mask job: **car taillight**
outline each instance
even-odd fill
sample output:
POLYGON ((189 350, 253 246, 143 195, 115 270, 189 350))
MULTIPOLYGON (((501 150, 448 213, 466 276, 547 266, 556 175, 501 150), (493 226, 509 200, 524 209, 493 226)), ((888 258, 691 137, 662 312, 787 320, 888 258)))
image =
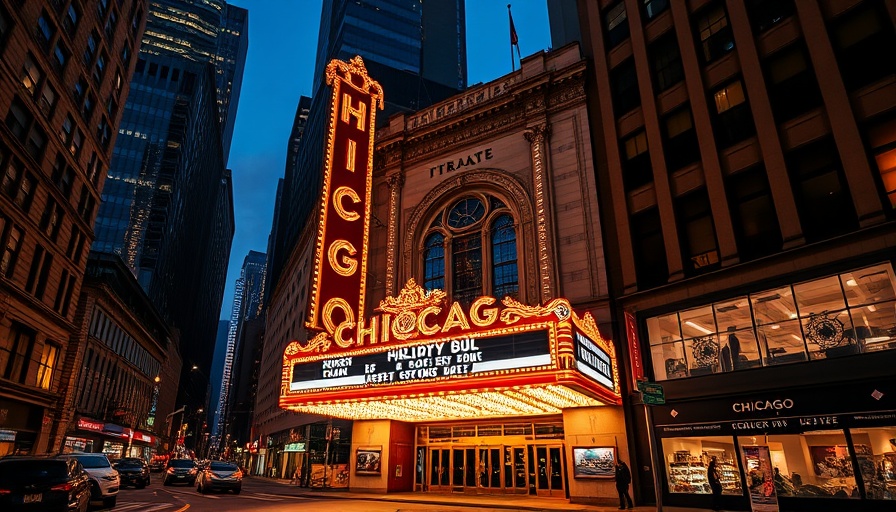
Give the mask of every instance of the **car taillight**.
POLYGON ((73 488, 72 484, 68 483, 64 483, 66 484, 62 484, 56 485, 50 488, 51 491, 61 491, 68 492, 72 490, 73 488))
POLYGON ((12 493, 12 491, 8 489, 0 489, 0 495, 7 495, 12 493))

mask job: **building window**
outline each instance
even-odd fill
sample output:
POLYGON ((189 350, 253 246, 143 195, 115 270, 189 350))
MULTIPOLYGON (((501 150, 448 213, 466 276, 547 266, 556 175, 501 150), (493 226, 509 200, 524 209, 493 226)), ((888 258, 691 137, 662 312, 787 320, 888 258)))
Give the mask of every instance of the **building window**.
POLYGON ((835 145, 831 139, 827 138, 807 145, 792 152, 785 157, 804 234, 808 242, 814 242, 858 229, 857 217, 842 169, 842 165, 835 145))
POLYGON ((88 37, 87 41, 87 45, 84 51, 83 55, 83 59, 85 66, 89 66, 93 61, 96 54, 99 43, 100 38, 96 31, 92 31, 88 37))
POLYGON ((629 58, 611 71, 611 82, 613 97, 614 110, 617 118, 637 107, 641 105, 641 100, 638 88, 638 84, 634 60, 629 58))
POLYGON ((669 278, 666 254, 660 218, 657 208, 653 207, 630 216, 633 250, 635 257, 636 276, 638 283, 638 288, 642 290, 668 283, 669 278))
POLYGON ((755 127, 749 107, 746 100, 742 82, 738 79, 727 84, 713 92, 714 112, 713 120, 715 125, 716 136, 720 147, 725 148, 754 135, 755 127))
POLYGON ((667 9, 669 5, 669 0, 642 0, 642 10, 646 19, 648 20, 652 20, 667 9))
POLYGON ((62 21, 63 28, 69 36, 70 38, 74 38, 75 33, 80 15, 79 11, 73 2, 69 7, 62 21))
POLYGON ((778 220, 764 167, 760 166, 737 172, 729 177, 726 182, 734 230, 738 246, 738 255, 743 262, 780 251, 782 247, 782 240, 778 220))
POLYGON ((650 45, 650 49, 653 71, 654 89, 655 93, 663 92, 684 79, 684 73, 679 50, 674 34, 670 33, 662 37, 658 40, 650 45))
POLYGON ((746 5, 753 29, 757 33, 762 33, 792 16, 795 11, 795 5, 793 0, 747 0, 746 5))
POLYGON ((40 228, 54 243, 57 238, 61 224, 63 213, 61 206, 52 198, 48 198, 48 200, 40 222, 40 228))
POLYGON ((491 236, 492 246, 492 290, 495 297, 502 298, 506 296, 517 297, 519 287, 516 234, 512 216, 505 213, 496 218, 492 226, 491 236))
POLYGON ((73 168, 67 165, 65 158, 62 153, 57 153, 56 159, 54 165, 52 177, 53 182, 65 197, 69 197, 71 193, 75 174, 73 168))
POLYGON ((518 297, 519 284, 518 279, 515 226, 512 215, 504 203, 490 195, 475 195, 460 199, 436 215, 424 237, 423 256, 423 286, 429 290, 440 288, 447 284, 451 287, 445 290, 456 301, 467 305, 480 296, 486 295, 518 297), (445 248, 450 248, 450 254, 445 254, 445 248), (446 269, 450 269, 450 274, 446 274, 446 269))
POLYGON ((38 41, 45 50, 50 49, 50 43, 55 34, 55 28, 50 21, 50 16, 44 11, 39 18, 36 33, 38 41))
POLYGON ((0 273, 7 278, 12 278, 14 272, 24 235, 23 230, 8 221, 1 218, 6 226, 5 232, 1 233, 5 238, 2 239, 3 245, 3 251, 0 257, 0 273))
POLYGON ((83 249, 85 238, 84 234, 79 229, 73 225, 71 234, 66 251, 66 256, 70 258, 74 262, 79 265, 80 259, 83 249))
POLYGON ((114 39, 114 31, 117 24, 118 16, 114 8, 110 13, 105 25, 104 29, 107 36, 110 41, 114 39))
POLYGON ((50 118, 55 107, 58 97, 58 95, 54 89, 48 83, 44 85, 38 104, 39 110, 46 119, 50 118))
POLYGON ((444 263, 445 263, 444 246, 445 237, 440 233, 432 233, 426 239, 423 250, 424 272, 423 287, 428 290, 441 289, 445 288, 444 274, 445 270, 444 263))
POLYGON ((27 376, 28 364, 31 358, 35 337, 34 331, 26 328, 21 324, 13 323, 6 339, 0 342, 0 369, 2 378, 24 384, 27 376))
POLYGON ((43 77, 43 74, 35 63, 31 54, 26 55, 20 79, 23 87, 27 90, 30 96, 34 97, 37 93, 38 87, 43 77))
POLYGON ((108 0, 98 0, 97 5, 97 16, 100 21, 104 20, 108 9, 108 0))
POLYGON ((97 58, 92 75, 95 82, 98 84, 102 81, 106 70, 106 65, 108 58, 105 51, 102 51, 97 58))
POLYGON ((62 41, 58 41, 54 49, 53 58, 53 64, 57 72, 61 74, 64 70, 66 64, 70 56, 70 51, 67 49, 62 41))
POLYGON ((11 105, 5 121, 7 126, 19 141, 25 143, 27 132, 32 122, 33 118, 23 103, 16 98, 11 105))
POLYGON ((679 229, 679 235, 686 275, 690 276, 717 269, 720 263, 711 208, 708 195, 704 188, 675 199, 676 212, 679 229))
POLYGON ((698 32, 698 36, 702 50, 702 56, 705 63, 710 63, 731 51, 734 47, 733 33, 727 19, 727 15, 721 3, 716 3, 700 11, 697 15, 695 25, 698 32))
POLYGON ((757 292, 690 309, 646 319, 654 374, 657 381, 829 358, 896 349, 896 279, 890 262, 843 273, 757 292))
POLYGON ((674 111, 663 118, 663 130, 665 154, 667 167, 670 172, 684 167, 700 160, 700 150, 696 132, 693 125, 690 109, 686 106, 674 111))
POLYGON ((98 125, 97 130, 97 137, 99 138, 101 146, 105 149, 108 149, 111 141, 112 133, 111 128, 107 119, 105 116, 102 116, 98 125))
POLYGON ((864 2, 832 21, 832 41, 841 76, 848 91, 852 91, 877 81, 882 78, 896 73, 896 59, 884 57, 881 53, 884 49, 896 47, 896 41, 889 15, 881 2, 864 2))
POLYGON ((26 213, 29 211, 33 196, 36 183, 36 178, 31 174, 25 171, 21 163, 16 159, 9 157, 5 170, 1 187, 3 193, 11 199, 16 206, 26 213))
POLYGON ((73 293, 75 282, 75 276, 70 274, 67 270, 62 270, 62 277, 60 280, 53 308, 57 312, 64 317, 68 315, 71 299, 73 293))
POLYGON ((607 36, 608 48, 614 47, 629 37, 630 30, 624 1, 620 1, 608 9, 604 15, 604 22, 607 36))
POLYGON ((722 494, 741 496, 743 493, 737 453, 732 437, 727 436, 683 437, 662 439, 662 446, 666 462, 666 474, 670 493, 699 494, 709 494, 708 471, 711 460, 716 459, 716 466, 722 488, 722 494))
POLYGON ((0 44, 4 43, 12 25, 10 16, 8 12, 4 6, 0 4, 0 44))
POLYGON ((49 342, 44 344, 43 351, 38 365, 37 384, 38 387, 49 390, 52 384, 54 372, 56 365, 59 352, 59 346, 49 342))
POLYGON ((622 142, 622 149, 623 161, 622 166, 624 187, 627 192, 641 187, 653 181, 653 173, 647 143, 646 133, 643 129, 636 133, 625 138, 622 142))
POLYGON ((52 264, 52 255, 41 246, 37 245, 35 249, 31 267, 26 281, 25 290, 32 294, 38 299, 42 299, 45 290, 50 268, 52 264))
POLYGON ((794 44, 776 53, 765 60, 766 78, 770 101, 776 122, 781 123, 822 105, 822 98, 817 79, 802 45, 794 44))
POLYGON ((83 133, 76 125, 74 120, 71 115, 67 115, 61 127, 60 136, 65 143, 70 153, 74 156, 78 157, 83 141, 83 133))

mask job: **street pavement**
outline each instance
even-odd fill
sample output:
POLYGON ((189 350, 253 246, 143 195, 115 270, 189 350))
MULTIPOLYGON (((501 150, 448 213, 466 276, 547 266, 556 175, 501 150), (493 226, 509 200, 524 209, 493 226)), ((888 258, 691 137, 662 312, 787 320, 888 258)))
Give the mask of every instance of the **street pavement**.
MULTIPOLYGON (((242 494, 218 493, 204 495, 197 492, 195 486, 162 486, 160 474, 154 473, 152 484, 144 489, 125 488, 119 492, 117 504, 113 509, 92 506, 91 511, 138 512, 206 512, 249 511, 278 512, 282 511, 325 512, 359 511, 368 512, 411 512, 426 511, 449 512, 524 511, 547 512, 559 511, 600 512, 612 512, 618 507, 603 507, 573 504, 564 499, 521 496, 450 495, 411 493, 372 494, 337 491, 314 491, 290 485, 287 481, 252 477, 243 479, 242 494)), ((635 507, 640 512, 653 511, 654 507, 635 507)))

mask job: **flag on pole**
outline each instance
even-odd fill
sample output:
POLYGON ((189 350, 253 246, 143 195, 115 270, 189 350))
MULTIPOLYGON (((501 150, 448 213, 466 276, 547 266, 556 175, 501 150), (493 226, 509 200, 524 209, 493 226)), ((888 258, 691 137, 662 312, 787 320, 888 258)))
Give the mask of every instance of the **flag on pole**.
POLYGON ((517 52, 517 57, 521 59, 518 41, 518 36, 514 24, 512 17, 511 8, 511 4, 507 4, 508 9, 510 32, 511 54, 512 67, 515 71, 515 63, 513 60, 513 49, 515 45, 517 52))

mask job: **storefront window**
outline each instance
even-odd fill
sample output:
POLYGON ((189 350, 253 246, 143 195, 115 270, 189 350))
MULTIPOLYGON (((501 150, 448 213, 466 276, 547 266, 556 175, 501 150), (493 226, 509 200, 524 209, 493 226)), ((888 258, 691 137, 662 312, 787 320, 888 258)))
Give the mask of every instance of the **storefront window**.
POLYGON ((732 437, 684 437, 663 439, 662 444, 670 493, 703 494, 710 494, 711 490, 707 478, 707 469, 712 457, 716 457, 720 472, 723 489, 723 494, 742 495, 742 484, 736 459, 734 443, 732 437))
POLYGON ((835 431, 816 431, 790 435, 773 435, 758 437, 739 437, 738 442, 742 445, 754 445, 758 443, 768 445, 775 474, 774 478, 777 496, 858 498, 859 494, 846 438, 842 431, 835 431))
POLYGON ((835 357, 896 348, 896 280, 891 264, 886 263, 867 268, 759 292, 700 307, 646 319, 654 375, 657 380, 664 380, 835 357))
POLYGON ((856 452, 857 459, 865 489, 867 499, 884 500, 896 500, 896 427, 880 428, 852 429, 850 431, 856 452))

